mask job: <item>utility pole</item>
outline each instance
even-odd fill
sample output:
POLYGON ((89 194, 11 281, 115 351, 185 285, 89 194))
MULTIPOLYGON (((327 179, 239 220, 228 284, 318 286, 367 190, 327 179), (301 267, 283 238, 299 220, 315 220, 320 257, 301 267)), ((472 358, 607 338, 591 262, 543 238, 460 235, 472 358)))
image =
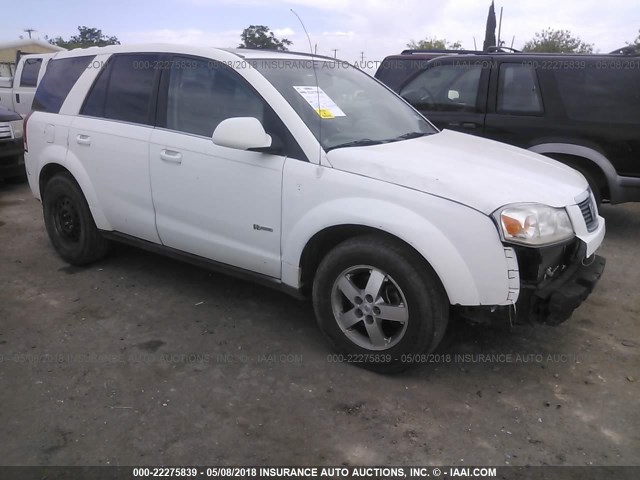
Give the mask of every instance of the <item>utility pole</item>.
POLYGON ((32 32, 34 32, 38 31, 32 28, 27 28, 23 30, 26 34, 27 32, 30 40, 32 37, 32 32))
POLYGON ((334 55, 334 59, 338 58, 337 57, 337 51, 340 49, 331 49, 332 52, 333 50, 334 55))
POLYGON ((364 51, 359 52, 361 53, 361 62, 364 63, 364 51))

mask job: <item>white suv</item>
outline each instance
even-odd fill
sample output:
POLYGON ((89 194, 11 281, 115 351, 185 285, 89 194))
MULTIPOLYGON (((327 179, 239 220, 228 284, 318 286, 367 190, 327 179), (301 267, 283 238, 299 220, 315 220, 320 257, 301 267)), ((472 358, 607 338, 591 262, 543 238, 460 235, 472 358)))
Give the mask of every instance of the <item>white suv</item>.
POLYGON ((48 65, 25 129, 26 163, 31 190, 42 201, 46 227, 54 247, 66 261, 81 266, 105 256, 109 240, 122 241, 286 290, 298 296, 312 298, 319 325, 342 358, 384 372, 409 366, 437 347, 451 315, 560 323, 586 298, 602 274, 605 260, 595 255, 606 230, 583 176, 553 160, 510 146, 454 132, 438 130, 398 96, 371 77, 334 59, 293 53, 154 45, 141 48, 119 46, 58 52, 48 65))

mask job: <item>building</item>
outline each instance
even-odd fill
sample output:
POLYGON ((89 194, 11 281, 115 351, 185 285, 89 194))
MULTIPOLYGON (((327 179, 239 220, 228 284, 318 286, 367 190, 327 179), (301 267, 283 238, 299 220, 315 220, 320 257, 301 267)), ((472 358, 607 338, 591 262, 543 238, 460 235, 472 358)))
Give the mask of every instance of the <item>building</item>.
POLYGON ((34 39, 23 39, 14 41, 0 43, 0 76, 6 77, 14 74, 17 61, 20 55, 34 53, 50 53, 65 50, 64 48, 54 45, 52 45, 45 41, 34 39))

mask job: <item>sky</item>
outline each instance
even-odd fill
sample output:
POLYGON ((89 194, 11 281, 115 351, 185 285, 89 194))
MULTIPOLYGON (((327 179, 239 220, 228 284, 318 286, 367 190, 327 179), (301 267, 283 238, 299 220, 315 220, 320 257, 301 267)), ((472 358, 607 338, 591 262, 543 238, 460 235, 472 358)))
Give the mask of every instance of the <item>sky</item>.
MULTIPOLYGON (((100 28, 108 36, 114 35, 124 44, 157 42, 190 44, 228 48, 238 46, 242 30, 252 24, 268 25, 280 38, 284 37, 294 42, 290 50, 309 51, 309 42, 291 8, 300 16, 318 53, 332 56, 337 48, 337 57, 350 62, 362 60, 378 62, 388 55, 400 52, 410 40, 436 37, 461 42, 464 48, 474 49, 474 39, 478 47, 482 47, 490 0, 154 0, 118 0, 104 1, 82 0, 60 0, 52 10, 50 1, 22 0, 7 2, 0 10, 0 42, 18 39, 26 27, 35 29, 34 38, 57 37, 67 38, 77 33, 78 25, 100 28)), ((640 0, 504 0, 496 2, 496 14, 503 6, 502 37, 508 47, 520 48, 538 32, 546 28, 567 29, 586 42, 594 44, 596 51, 606 53, 622 46, 638 37, 640 26, 640 0)))

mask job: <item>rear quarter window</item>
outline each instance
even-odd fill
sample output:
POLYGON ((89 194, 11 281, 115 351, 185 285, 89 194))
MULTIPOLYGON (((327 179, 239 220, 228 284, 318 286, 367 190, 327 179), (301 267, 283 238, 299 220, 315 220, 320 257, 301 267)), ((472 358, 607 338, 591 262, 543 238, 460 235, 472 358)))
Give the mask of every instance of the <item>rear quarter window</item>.
POLYGON ((567 115, 571 120, 604 123, 640 123, 640 69, 623 69, 609 68, 606 60, 593 63, 588 63, 584 69, 560 70, 554 72, 558 88, 567 115))
POLYGON ((95 56, 83 56, 50 60, 47 66, 46 71, 36 91, 32 107, 33 111, 41 111, 51 113, 58 113, 68 94, 94 57, 95 56))

